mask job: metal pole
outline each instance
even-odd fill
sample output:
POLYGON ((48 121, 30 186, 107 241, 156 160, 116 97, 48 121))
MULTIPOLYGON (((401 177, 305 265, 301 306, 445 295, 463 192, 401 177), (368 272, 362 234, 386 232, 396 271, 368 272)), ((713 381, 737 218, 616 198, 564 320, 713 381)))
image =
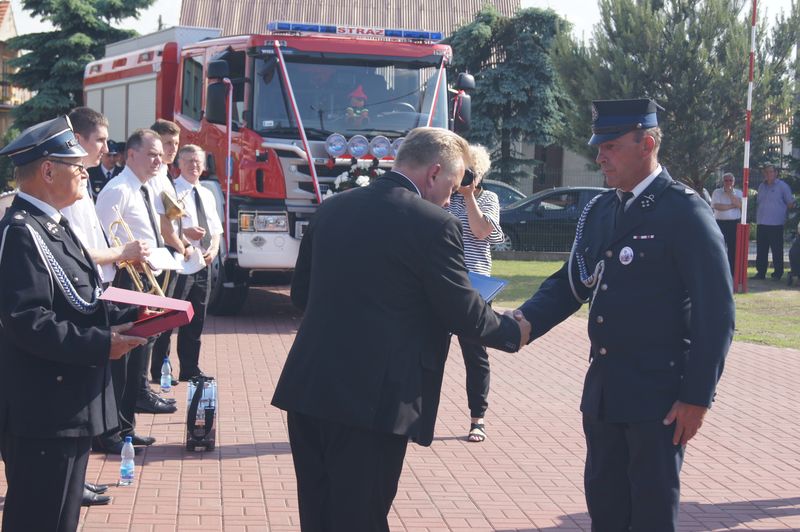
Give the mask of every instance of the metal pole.
POLYGON ((753 0, 752 4, 751 27, 751 42, 749 62, 749 78, 747 94, 746 122, 745 137, 742 192, 742 207, 741 222, 737 228, 736 261, 734 275, 734 290, 742 293, 747 292, 747 272, 749 248, 749 226, 747 222, 748 191, 749 187, 750 161, 751 117, 754 68, 754 60, 757 14, 757 0, 753 0))

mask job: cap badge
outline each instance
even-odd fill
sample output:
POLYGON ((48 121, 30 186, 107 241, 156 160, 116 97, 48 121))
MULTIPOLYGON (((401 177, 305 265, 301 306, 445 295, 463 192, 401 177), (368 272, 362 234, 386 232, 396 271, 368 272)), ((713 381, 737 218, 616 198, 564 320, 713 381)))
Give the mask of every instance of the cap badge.
POLYGON ((622 265, 629 265, 633 261, 634 255, 632 248, 626 246, 621 249, 619 256, 619 260, 622 265))

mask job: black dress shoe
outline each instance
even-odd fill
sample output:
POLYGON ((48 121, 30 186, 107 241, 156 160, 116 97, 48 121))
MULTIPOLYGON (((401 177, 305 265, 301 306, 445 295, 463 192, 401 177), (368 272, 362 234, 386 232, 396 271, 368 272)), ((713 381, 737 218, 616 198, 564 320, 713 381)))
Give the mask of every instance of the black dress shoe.
POLYGON ((146 436, 141 436, 134 434, 132 436, 132 444, 135 446, 149 446, 155 443, 156 439, 152 437, 146 436))
POLYGON ((201 371, 198 372, 190 375, 182 374, 179 375, 179 381, 187 382, 188 381, 194 378, 199 377, 212 378, 213 380, 213 376, 212 376, 205 374, 201 371))
POLYGON ((782 274, 773 273, 770 277, 774 280, 780 280, 782 276, 782 274))
POLYGON ((109 487, 109 484, 94 484, 86 482, 84 484, 85 488, 97 494, 102 494, 106 492, 109 487))
MULTIPOLYGON (((124 441, 108 442, 102 442, 94 441, 91 448, 95 452, 100 452, 108 454, 113 454, 120 455, 124 445, 124 441)), ((134 447, 134 451, 137 455, 141 453, 141 448, 134 447)))
POLYGON ((98 494, 88 489, 84 488, 81 504, 83 506, 106 505, 110 503, 111 497, 103 495, 98 494))
POLYGON ((173 404, 169 404, 163 401, 154 394, 152 393, 146 393, 143 398, 141 395, 137 400, 135 407, 135 411, 139 413, 167 414, 177 412, 177 407, 173 404))

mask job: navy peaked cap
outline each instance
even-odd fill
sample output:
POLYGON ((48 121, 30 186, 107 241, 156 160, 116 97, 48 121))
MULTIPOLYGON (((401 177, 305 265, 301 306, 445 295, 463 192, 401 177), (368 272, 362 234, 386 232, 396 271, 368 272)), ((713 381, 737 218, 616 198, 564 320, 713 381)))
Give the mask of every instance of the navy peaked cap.
POLYGON ((86 151, 81 147, 74 135, 71 124, 67 116, 60 117, 29 127, 0 151, 0 155, 8 155, 11 159, 15 166, 22 166, 43 157, 82 157, 87 155, 86 151))
POLYGON ((658 126, 657 109, 663 110, 654 100, 646 98, 641 99, 611 100, 594 100, 592 106, 592 136, 588 144, 597 145, 617 138, 631 131, 639 129, 646 129, 658 126))

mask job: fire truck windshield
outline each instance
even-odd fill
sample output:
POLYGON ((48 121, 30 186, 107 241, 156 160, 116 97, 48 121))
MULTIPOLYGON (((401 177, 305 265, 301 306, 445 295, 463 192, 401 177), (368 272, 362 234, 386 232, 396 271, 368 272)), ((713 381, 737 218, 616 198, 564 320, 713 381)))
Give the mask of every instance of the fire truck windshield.
MULTIPOLYGON (((447 127, 447 92, 444 71, 441 76, 441 86, 435 90, 442 58, 432 56, 428 59, 383 58, 371 56, 323 57, 301 57, 287 53, 285 57, 287 70, 303 126, 309 139, 322 141, 330 134, 336 132, 348 136, 359 133, 366 136, 379 135, 395 138, 403 136, 416 127, 427 125, 433 107, 431 125, 435 127, 447 127)), ((255 130, 265 137, 292 138, 297 137, 297 126, 287 90, 275 57, 265 56, 255 59, 254 103, 253 124, 255 130)))

